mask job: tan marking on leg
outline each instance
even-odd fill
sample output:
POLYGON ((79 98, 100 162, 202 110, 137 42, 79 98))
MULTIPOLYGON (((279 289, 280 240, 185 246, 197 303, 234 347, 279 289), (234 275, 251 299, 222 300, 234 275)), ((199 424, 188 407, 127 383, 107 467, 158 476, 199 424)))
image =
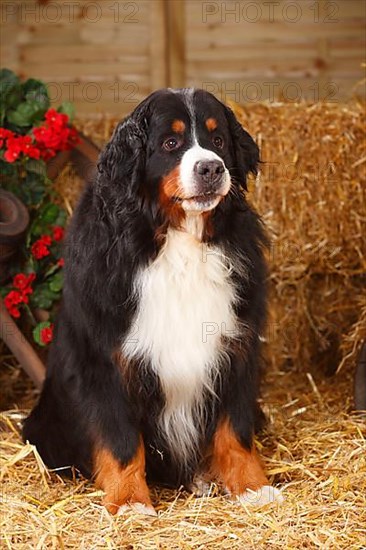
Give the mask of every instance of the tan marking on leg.
POLYGON ((256 490, 269 483, 265 474, 254 446, 249 450, 245 449, 240 443, 234 432, 229 420, 225 419, 219 425, 214 436, 212 449, 211 470, 213 475, 224 484, 226 489, 234 496, 242 494, 247 489, 256 490))
POLYGON ((94 464, 95 480, 96 485, 105 492, 103 503, 109 512, 113 514, 117 513, 120 506, 127 504, 131 504, 140 503, 151 509, 153 508, 145 478, 145 454, 143 442, 141 438, 136 454, 129 464, 123 466, 112 454, 107 448, 101 448, 96 451, 94 464))

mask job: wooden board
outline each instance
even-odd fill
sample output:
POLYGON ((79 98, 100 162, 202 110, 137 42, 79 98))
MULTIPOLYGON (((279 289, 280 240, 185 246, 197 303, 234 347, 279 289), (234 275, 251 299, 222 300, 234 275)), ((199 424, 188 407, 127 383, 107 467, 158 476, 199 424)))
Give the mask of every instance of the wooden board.
MULTIPOLYGON (((40 78, 51 84, 55 104, 65 100, 74 100, 79 113, 108 112, 126 113, 151 91, 163 87, 196 86, 218 91, 220 98, 239 86, 239 96, 255 96, 255 85, 261 90, 259 96, 264 99, 276 89, 281 100, 284 89, 300 87, 302 98, 332 98, 335 94, 338 102, 348 100, 364 76, 362 65, 366 58, 365 34, 366 16, 366 2, 362 0, 277 0, 273 3, 266 0, 219 0, 146 0, 124 1, 104 0, 98 3, 81 0, 77 2, 15 0, 0 3, 1 27, 1 65, 14 70, 24 77, 40 78)), ((358 95, 365 96, 365 87, 360 84, 357 88, 358 95)))

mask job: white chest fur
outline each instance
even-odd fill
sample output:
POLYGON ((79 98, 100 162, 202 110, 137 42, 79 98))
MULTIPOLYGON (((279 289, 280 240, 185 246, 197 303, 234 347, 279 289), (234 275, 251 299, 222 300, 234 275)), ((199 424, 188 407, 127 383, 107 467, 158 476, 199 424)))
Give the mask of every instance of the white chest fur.
POLYGON ((165 396, 166 404, 160 420, 160 427, 175 458, 186 462, 196 446, 204 416, 203 398, 205 393, 212 391, 219 364, 225 355, 222 336, 236 337, 237 323, 233 310, 235 291, 230 281, 230 268, 220 249, 208 246, 200 242, 191 234, 183 231, 169 230, 164 247, 155 261, 137 276, 135 288, 138 300, 138 307, 132 329, 123 342, 122 350, 126 358, 145 358, 159 377, 165 396))

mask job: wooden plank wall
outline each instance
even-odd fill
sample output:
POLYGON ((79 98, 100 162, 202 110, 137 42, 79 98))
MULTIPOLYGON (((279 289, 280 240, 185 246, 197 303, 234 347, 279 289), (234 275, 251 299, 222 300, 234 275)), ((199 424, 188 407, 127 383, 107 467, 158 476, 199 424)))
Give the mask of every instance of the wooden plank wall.
POLYGON ((265 0, 248 1, 204 2, 196 0, 186 0, 186 19, 188 31, 186 37, 186 84, 204 87, 222 96, 226 96, 239 102, 282 99, 297 99, 341 101, 350 97, 356 83, 362 79, 364 72, 361 65, 366 59, 365 44, 366 2, 362 0, 315 1, 311 0, 278 0, 272 3, 265 0))
POLYGON ((362 96, 365 88, 357 84, 363 77, 362 63, 366 61, 365 44, 366 4, 365 0, 211 0, 156 0, 118 1, 100 0, 96 2, 81 0, 59 1, 3 0, 0 4, 1 26, 1 65, 9 67, 25 77, 32 76, 49 82, 51 94, 56 103, 66 99, 74 102, 79 113, 113 112, 125 115, 151 90, 168 85, 204 87, 222 98, 232 99, 242 103, 269 99, 346 101, 356 92, 362 96))
POLYGON ((59 1, 37 2, 28 0, 5 2, 0 5, 2 20, 1 40, 4 46, 1 58, 1 65, 10 68, 27 77, 39 78, 49 83, 51 96, 55 101, 68 100, 74 101, 78 112, 90 113, 107 112, 126 114, 154 88, 166 85, 165 13, 163 0, 115 1, 92 2, 81 0, 66 2, 59 1))

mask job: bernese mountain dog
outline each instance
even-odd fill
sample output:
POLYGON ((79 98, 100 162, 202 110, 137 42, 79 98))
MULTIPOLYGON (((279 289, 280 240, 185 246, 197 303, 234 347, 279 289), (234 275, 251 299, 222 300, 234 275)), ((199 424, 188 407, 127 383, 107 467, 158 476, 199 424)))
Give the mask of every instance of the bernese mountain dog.
POLYGON ((105 493, 104 504, 111 513, 121 513, 130 507, 154 515, 147 484, 149 480, 172 486, 198 486, 215 480, 233 499, 260 504, 282 499, 280 491, 269 485, 252 440, 260 410, 257 403, 260 365, 260 336, 264 327, 266 304, 266 269, 263 251, 267 241, 260 218, 245 199, 247 173, 257 173, 260 150, 236 119, 232 111, 207 91, 196 89, 165 89, 154 92, 120 123, 100 156, 95 181, 86 187, 70 224, 65 245, 65 275, 63 296, 50 352, 47 376, 38 404, 24 423, 23 438, 35 444, 46 465, 61 472, 72 468, 93 479, 105 493))

